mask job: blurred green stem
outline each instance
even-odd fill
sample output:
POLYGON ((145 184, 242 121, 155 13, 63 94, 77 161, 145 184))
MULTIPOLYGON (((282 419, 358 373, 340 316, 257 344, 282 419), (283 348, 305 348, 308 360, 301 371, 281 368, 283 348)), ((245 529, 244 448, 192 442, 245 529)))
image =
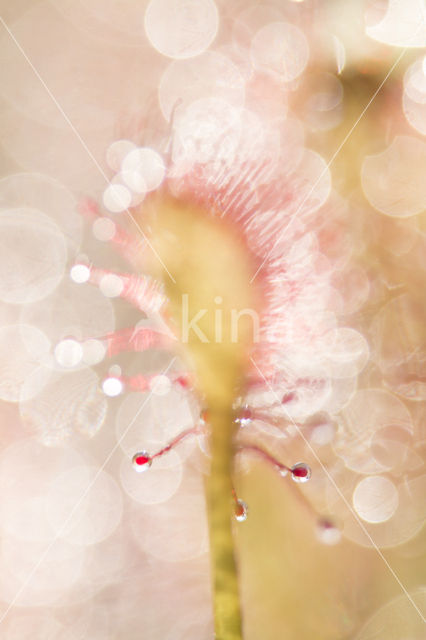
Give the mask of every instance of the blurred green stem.
POLYGON ((208 513, 213 589, 214 611, 216 640, 242 640, 240 604, 232 527, 233 512, 232 493, 232 481, 231 477, 233 453, 232 440, 234 423, 232 410, 216 410, 209 411, 211 430, 210 444, 212 456, 210 474, 206 483, 206 492, 208 513))
POLYGON ((188 318, 197 318, 197 330, 179 331, 183 348, 191 369, 196 372, 197 387, 209 411, 211 458, 211 471, 206 483, 206 492, 210 540, 216 640, 242 640, 240 607, 232 528, 233 518, 231 477, 233 457, 234 414, 232 408, 235 396, 241 394, 247 363, 247 351, 253 337, 252 320, 243 310, 258 308, 254 289, 249 283, 255 267, 250 262, 248 251, 237 232, 225 222, 188 203, 168 198, 154 203, 156 251, 170 271, 164 280, 169 300, 169 311, 178 330, 187 327, 188 318), (237 340, 234 335, 232 323, 233 313, 239 315, 237 340), (187 313, 183 317, 183 301, 187 313))
POLYGON ((210 473, 207 479, 206 486, 207 507, 209 524, 210 550, 213 584, 213 600, 216 640, 242 640, 240 604, 232 527, 233 512, 231 475, 233 452, 232 442, 233 430, 233 417, 232 410, 226 410, 222 411, 215 409, 209 412, 211 429, 210 446, 212 455, 210 473))

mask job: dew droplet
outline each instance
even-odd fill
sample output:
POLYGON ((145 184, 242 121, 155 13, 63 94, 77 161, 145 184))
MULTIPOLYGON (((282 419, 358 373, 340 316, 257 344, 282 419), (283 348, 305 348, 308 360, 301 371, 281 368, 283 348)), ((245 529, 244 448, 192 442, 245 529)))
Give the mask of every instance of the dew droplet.
POLYGON ((118 213, 126 210, 130 206, 132 197, 130 191, 125 186, 118 184, 110 184, 105 190, 103 196, 103 204, 107 210, 113 213, 118 213))
POLYGON ((103 381, 102 385, 102 389, 105 395, 111 397, 115 397, 121 394, 123 390, 123 384, 121 380, 115 377, 108 377, 103 381))
POLYGON ((138 473, 142 472, 147 470, 152 464, 152 459, 148 452, 144 451, 141 451, 136 453, 133 457, 132 462, 133 466, 138 473))
POLYGON ((119 297, 122 292, 124 288, 124 283, 121 277, 113 273, 110 273, 103 276, 100 281, 99 286, 100 291, 105 297, 112 298, 119 297))
POLYGON ((311 468, 305 463, 301 462, 296 464, 291 467, 292 478, 295 482, 302 483, 307 482, 311 476, 311 468))
POLYGON ((341 532, 334 523, 330 520, 326 518, 323 518, 318 521, 316 529, 317 536, 320 542, 327 545, 331 546, 336 544, 340 542, 341 538, 341 532))
POLYGON ((247 518, 248 512, 248 508, 247 504, 243 501, 239 499, 237 499, 235 503, 235 511, 234 509, 235 518, 238 522, 242 522, 246 520, 247 518))
POLYGON ((235 421, 240 427, 244 427, 248 426, 251 422, 253 417, 252 410, 246 404, 240 411, 238 416, 235 421))
POLYGON ((56 345, 54 353, 57 363, 64 368, 71 368, 76 366, 80 363, 83 356, 83 349, 79 342, 71 338, 63 339, 56 345))
POLYGON ((93 222, 92 229, 93 234, 96 239, 102 242, 108 242, 113 239, 116 233, 116 225, 113 220, 107 217, 99 217, 93 222))
POLYGON ((74 282, 79 284, 84 283, 88 281, 90 277, 90 270, 88 266, 83 264, 75 264, 70 271, 70 277, 74 282))
POLYGON ((209 419, 209 410, 206 408, 205 408, 200 411, 200 421, 204 424, 208 423, 209 419))

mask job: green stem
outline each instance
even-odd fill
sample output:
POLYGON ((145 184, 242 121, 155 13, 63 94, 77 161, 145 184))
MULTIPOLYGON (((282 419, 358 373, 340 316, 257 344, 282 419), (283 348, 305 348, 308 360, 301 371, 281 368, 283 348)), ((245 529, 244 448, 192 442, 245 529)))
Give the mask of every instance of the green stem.
POLYGON ((169 299, 169 312, 180 332, 180 336, 191 369, 196 372, 197 386, 208 407, 211 432, 211 471, 206 483, 206 492, 209 526, 213 587, 216 640, 242 640, 240 605, 232 528, 233 519, 232 494, 233 433, 235 428, 232 406, 235 395, 242 385, 247 364, 246 359, 247 350, 252 341, 253 325, 245 310, 257 308, 257 297, 254 288, 249 284, 253 269, 247 249, 240 237, 226 222, 188 203, 166 198, 153 203, 154 236, 157 255, 161 256, 161 264, 167 264, 169 269, 165 284, 169 299), (238 340, 234 338, 233 315, 242 315, 238 322, 238 340))
POLYGON ((211 427, 211 452, 212 456, 210 474, 206 483, 206 487, 213 586, 213 598, 216 640, 242 640, 240 604, 232 527, 233 516, 232 491, 232 480, 231 475, 233 454, 232 439, 234 426, 232 409, 222 411, 214 410, 209 410, 209 420, 211 427))

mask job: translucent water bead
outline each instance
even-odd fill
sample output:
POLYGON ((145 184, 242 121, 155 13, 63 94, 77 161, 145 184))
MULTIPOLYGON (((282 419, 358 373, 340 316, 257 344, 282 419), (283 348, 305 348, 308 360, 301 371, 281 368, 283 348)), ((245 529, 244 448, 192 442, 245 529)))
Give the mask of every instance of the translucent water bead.
POLYGON ((248 512, 248 508, 247 504, 243 501, 239 499, 237 499, 235 503, 235 511, 234 509, 235 518, 238 522, 242 522, 246 520, 247 518, 248 512))
POLYGON ((134 469, 139 473, 147 470, 152 464, 152 459, 148 452, 144 451, 141 451, 136 453, 133 457, 132 462, 134 469))
POLYGON ((238 416, 235 420, 235 421, 240 427, 244 427, 249 425, 252 421, 253 417, 252 410, 246 404, 240 411, 238 416))
POLYGON ((306 463, 300 462, 292 466, 290 470, 292 475, 293 480, 298 483, 302 483, 306 482, 310 479, 311 475, 311 469, 306 463))

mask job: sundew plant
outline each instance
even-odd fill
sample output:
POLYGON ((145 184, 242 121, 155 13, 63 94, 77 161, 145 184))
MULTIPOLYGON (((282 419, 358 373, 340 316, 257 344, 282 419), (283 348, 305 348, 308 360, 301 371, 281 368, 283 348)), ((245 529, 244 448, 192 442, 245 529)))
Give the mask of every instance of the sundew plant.
POLYGON ((423 639, 425 635, 424 534, 426 378, 425 319, 426 15, 420 0, 352 1, 127 0, 123 2, 54 0, 3 4, 1 21, 2 177, 0 184, 0 413, 0 637, 69 640, 293 640, 423 639))

